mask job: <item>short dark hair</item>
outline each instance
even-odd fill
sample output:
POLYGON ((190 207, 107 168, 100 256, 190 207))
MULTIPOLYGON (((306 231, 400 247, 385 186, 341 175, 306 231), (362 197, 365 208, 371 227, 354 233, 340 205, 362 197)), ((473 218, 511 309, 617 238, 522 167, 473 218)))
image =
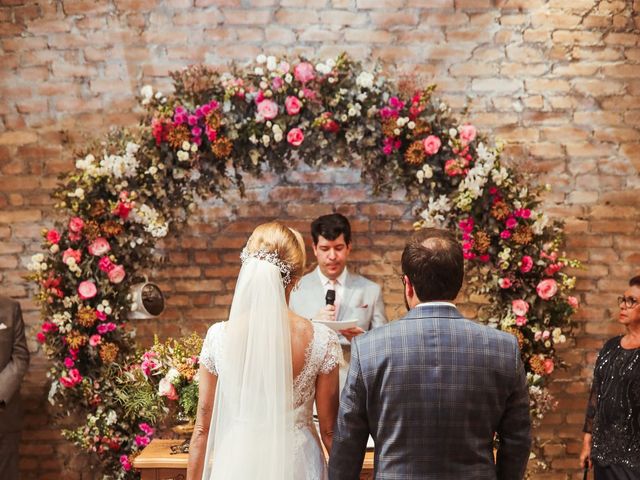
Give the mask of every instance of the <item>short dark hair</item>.
POLYGON ((417 297, 421 302, 437 300, 454 300, 462 286, 464 275, 464 260, 461 246, 453 233, 447 230, 432 228, 424 228, 413 235, 404 248, 401 261, 403 274, 408 277, 415 290, 417 297))
POLYGON ((629 286, 636 286, 640 287, 640 275, 636 275, 629 280, 629 286))
POLYGON ((311 233, 314 244, 317 245, 320 235, 328 240, 336 240, 340 235, 344 235, 344 240, 348 246, 351 242, 351 228, 348 219, 343 215, 339 213, 334 213, 321 216, 314 220, 311 225, 311 233))

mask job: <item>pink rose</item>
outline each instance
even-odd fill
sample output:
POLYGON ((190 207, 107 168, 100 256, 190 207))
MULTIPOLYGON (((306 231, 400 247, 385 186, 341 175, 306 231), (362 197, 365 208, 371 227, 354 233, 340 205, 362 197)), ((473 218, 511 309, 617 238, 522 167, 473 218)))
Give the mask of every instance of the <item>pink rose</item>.
POLYGON ((95 283, 92 281, 84 281, 79 284, 77 290, 79 295, 82 300, 92 299, 97 293, 97 289, 95 283))
POLYGON ((110 258, 105 256, 100 259, 98 263, 98 268, 102 271, 107 273, 112 270, 115 266, 111 260, 110 259, 110 258))
POLYGON ((69 258, 74 258, 76 264, 80 263, 81 257, 81 253, 79 250, 75 250, 70 248, 63 252, 63 261, 66 265, 69 258))
POLYGON ((58 243, 60 239, 60 234, 54 229, 52 229, 47 231, 46 237, 47 241, 53 244, 58 244, 58 243))
POLYGON ((476 135, 476 128, 472 125, 467 124, 460 127, 459 134, 462 145, 467 145, 475 139, 476 135))
POLYGON ((176 390, 174 386, 170 381, 165 378, 162 378, 159 383, 159 396, 166 396, 170 400, 176 400, 179 398, 176 390))
POLYGON ((514 314, 518 317, 518 316, 522 317, 526 316, 530 307, 528 303, 522 299, 512 300, 512 310, 514 314))
POLYGON ((430 135, 423 140, 423 144, 426 155, 431 155, 436 154, 439 150, 441 146, 441 141, 438 136, 430 135))
POLYGON ((509 229, 513 229, 518 225, 518 221, 513 217, 508 217, 505 223, 505 226, 509 229))
POLYGON ((107 274, 110 282, 116 284, 121 283, 125 277, 126 273, 124 267, 120 265, 115 265, 107 274))
POLYGON ((301 129, 297 128, 293 128, 288 132, 287 137, 287 139, 288 143, 296 147, 301 145, 304 139, 304 135, 301 129))
POLYGON ((537 285, 536 290, 540 298, 544 300, 548 300, 556 294, 558 290, 558 286, 556 281, 552 279, 544 279, 537 285))
POLYGON ((102 256, 111 250, 111 248, 107 240, 102 237, 98 237, 89 245, 88 249, 90 254, 96 256, 102 256))
POLYGON ((274 102, 270 100, 264 100, 258 104, 257 109, 258 115, 262 118, 266 120, 272 120, 277 116, 278 112, 278 105, 274 102))
POLYGON ((450 159, 445 162, 444 171, 449 176, 453 176, 464 175, 465 173, 459 162, 455 159, 450 159))
POLYGON ((46 337, 44 333, 42 332, 38 332, 36 336, 39 343, 45 343, 46 341, 46 337))
POLYGON ((287 113, 290 115, 295 115, 299 113, 301 109, 302 104, 298 98, 294 96, 288 96, 285 101, 285 105, 287 113))
POLYGON ((580 308, 579 307, 579 302, 577 298, 573 296, 568 296, 567 299, 568 304, 573 308, 576 309, 580 308))
POLYGON ((516 325, 516 326, 521 327, 526 325, 527 323, 527 318, 523 316, 517 316, 515 321, 516 325))
POLYGON ((510 231, 508 230, 504 230, 500 233, 500 237, 503 239, 507 239, 511 238, 512 235, 510 231))
POLYGON ((82 377, 77 369, 72 369, 68 371, 68 376, 64 376, 60 378, 60 382, 64 386, 68 388, 72 388, 73 387, 82 381, 82 377))
POLYGON ((500 278, 498 282, 499 286, 503 289, 507 289, 511 287, 512 285, 512 281, 508 278, 500 278))
POLYGON ((521 260, 520 271, 523 273, 527 273, 532 270, 533 265, 533 261, 532 257, 528 256, 523 256, 521 260))
POLYGON ((81 218, 77 217, 72 217, 69 221, 68 226, 69 230, 74 233, 78 234, 82 231, 84 224, 83 220, 81 218))
POLYGON ((278 90, 283 86, 284 82, 282 78, 283 77, 274 77, 272 81, 272 87, 274 90, 278 90))
POLYGON ((294 68, 294 77, 300 82, 304 84, 313 79, 315 75, 314 74, 314 68, 309 62, 303 62, 299 64, 294 68))
POLYGON ((547 375, 551 374, 554 370, 554 363, 552 359, 548 358, 544 360, 544 368, 545 372, 547 375))
POLYGON ((64 363, 65 367, 69 368, 73 367, 75 362, 74 361, 71 357, 67 357, 64 359, 64 363))
POLYGON ((538 331, 534 333, 534 340, 536 341, 540 341, 542 337, 542 332, 538 331))
POLYGON ((89 342, 90 346, 92 346, 94 347, 102 343, 102 338, 100 335, 96 334, 90 337, 89 342))

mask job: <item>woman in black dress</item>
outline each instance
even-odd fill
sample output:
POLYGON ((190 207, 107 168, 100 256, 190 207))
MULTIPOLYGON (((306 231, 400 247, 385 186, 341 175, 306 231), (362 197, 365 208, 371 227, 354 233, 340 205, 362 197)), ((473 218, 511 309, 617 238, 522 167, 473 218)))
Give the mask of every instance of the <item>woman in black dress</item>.
POLYGON ((619 320, 626 328, 626 334, 609 339, 600 352, 596 362, 592 387, 586 415, 583 444, 580 460, 581 466, 593 467, 595 480, 640 480, 640 275, 630 279, 629 287, 619 299, 619 320))

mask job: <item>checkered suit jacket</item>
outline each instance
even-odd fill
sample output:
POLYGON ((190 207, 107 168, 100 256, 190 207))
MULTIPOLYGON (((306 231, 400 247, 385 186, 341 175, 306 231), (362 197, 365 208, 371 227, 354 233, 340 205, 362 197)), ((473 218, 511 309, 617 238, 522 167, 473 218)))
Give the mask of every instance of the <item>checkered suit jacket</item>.
POLYGON ((523 478, 530 451, 530 428, 529 400, 524 370, 515 336, 466 320, 452 304, 425 304, 412 309, 404 318, 353 339, 350 373, 342 394, 329 465, 329 480, 358 480, 369 433, 375 441, 375 478, 399 480, 519 480, 523 478), (500 438, 496 462, 493 455, 494 433, 500 438))

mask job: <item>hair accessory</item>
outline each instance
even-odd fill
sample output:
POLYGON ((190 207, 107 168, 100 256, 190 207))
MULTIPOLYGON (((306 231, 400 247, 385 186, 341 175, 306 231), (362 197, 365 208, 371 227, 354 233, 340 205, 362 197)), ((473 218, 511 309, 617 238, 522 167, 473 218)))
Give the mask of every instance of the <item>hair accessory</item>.
POLYGON ((285 288, 291 281, 291 266, 287 263, 281 260, 276 252, 272 252, 262 249, 255 251, 249 252, 245 246, 242 251, 240 257, 243 264, 250 258, 254 258, 266 261, 272 264, 278 268, 282 275, 282 281, 285 288))

